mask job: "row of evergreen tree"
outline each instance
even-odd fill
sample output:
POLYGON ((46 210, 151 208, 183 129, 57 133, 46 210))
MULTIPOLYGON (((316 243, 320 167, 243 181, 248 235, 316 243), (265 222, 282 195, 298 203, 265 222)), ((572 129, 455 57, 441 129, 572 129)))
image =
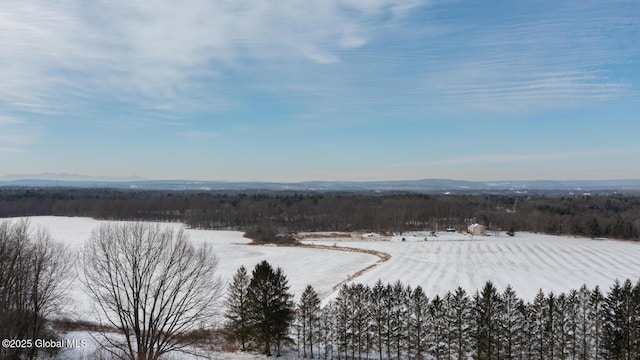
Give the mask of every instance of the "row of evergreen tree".
MULTIPOLYGON (((467 294, 463 288, 430 299, 420 286, 412 288, 399 282, 384 285, 380 280, 372 287, 358 283, 342 287, 336 297, 323 306, 315 290, 308 285, 294 309, 290 294, 271 297, 274 301, 291 307, 281 319, 276 338, 278 343, 294 340, 299 356, 326 359, 504 359, 640 359, 640 282, 634 286, 629 279, 622 283, 616 282, 605 295, 598 286, 591 290, 586 287, 559 294, 539 292, 532 302, 526 302, 509 286, 501 292, 490 282, 474 294, 467 294)), ((247 350, 257 346, 268 346, 255 334, 261 328, 255 324, 263 317, 250 314, 263 311, 256 307, 255 295, 250 295, 252 279, 247 282, 246 270, 240 268, 229 293, 227 313, 229 335, 247 350), (246 321, 243 325, 238 299, 240 294, 246 294, 246 321), (246 286, 236 286, 242 277, 246 286)), ((265 347, 265 353, 271 352, 265 347)))

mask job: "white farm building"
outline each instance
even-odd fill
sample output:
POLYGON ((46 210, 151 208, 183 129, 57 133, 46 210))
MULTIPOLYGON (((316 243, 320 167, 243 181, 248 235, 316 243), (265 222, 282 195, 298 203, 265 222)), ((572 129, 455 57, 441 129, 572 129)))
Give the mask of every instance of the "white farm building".
POLYGON ((468 232, 472 235, 482 235, 482 236, 486 235, 486 229, 484 225, 481 225, 477 223, 475 223, 473 224, 468 226, 468 232))

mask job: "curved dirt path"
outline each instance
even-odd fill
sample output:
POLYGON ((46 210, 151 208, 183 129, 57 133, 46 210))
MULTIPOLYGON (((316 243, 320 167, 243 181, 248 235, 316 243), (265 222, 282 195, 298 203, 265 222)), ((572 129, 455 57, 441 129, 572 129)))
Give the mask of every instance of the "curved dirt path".
MULTIPOLYGON (((347 278, 332 286, 330 290, 319 294, 320 300, 324 299, 337 290, 343 285, 355 279, 368 271, 385 262, 391 258, 391 254, 380 251, 360 248, 323 245, 317 244, 304 244, 299 241, 308 240, 331 239, 331 236, 325 236, 304 235, 294 237, 299 242, 294 244, 276 244, 270 243, 269 245, 273 246, 273 245, 285 247, 298 247, 326 250, 354 252, 371 255, 378 257, 378 261, 373 264, 367 266, 348 276, 347 278)), ((247 245, 257 246, 262 245, 266 245, 266 243, 257 242, 254 240, 247 245)))
POLYGON ((353 280, 382 263, 386 262, 391 258, 390 254, 384 252, 373 250, 349 247, 332 246, 313 244, 300 244, 294 246, 318 249, 327 250, 342 251, 355 252, 377 256, 379 258, 377 262, 359 270, 353 274, 349 275, 346 279, 336 284, 328 292, 319 295, 322 300, 337 290, 343 285, 353 280))

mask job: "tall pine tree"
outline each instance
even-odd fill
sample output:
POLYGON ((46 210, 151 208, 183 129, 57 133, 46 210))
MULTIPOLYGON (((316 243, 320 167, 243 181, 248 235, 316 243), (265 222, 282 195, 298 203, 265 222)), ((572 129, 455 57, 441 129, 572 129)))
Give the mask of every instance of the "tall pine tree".
POLYGON ((270 356, 273 344, 276 343, 279 354, 281 341, 288 339, 289 327, 293 318, 293 308, 292 295, 288 292, 289 288, 287 280, 280 268, 275 271, 266 260, 256 265, 252 273, 252 278, 249 285, 247 295, 249 302, 251 311, 250 316, 252 323, 252 335, 257 344, 262 345, 264 354, 270 356))
POLYGON ((408 352, 409 358, 423 359, 427 349, 426 341, 428 328, 428 319, 429 301, 421 286, 417 286, 411 293, 409 300, 409 318, 410 320, 408 325, 409 331, 409 336, 408 341, 410 350, 408 352))
POLYGON ((302 332, 303 354, 306 359, 307 355, 306 350, 308 345, 310 351, 310 355, 312 359, 314 355, 314 341, 317 337, 319 325, 318 323, 320 312, 320 300, 316 292, 310 284, 305 289, 301 296, 300 302, 298 306, 298 316, 302 332))
POLYGON ((464 359, 468 358, 471 352, 471 344, 470 340, 471 330, 472 311, 471 306, 471 301, 465 290, 460 287, 458 287, 451 297, 448 313, 453 326, 449 336, 452 342, 452 353, 454 354, 453 358, 458 359, 464 359))
POLYGON ((406 333, 405 329, 408 323, 408 308, 407 310, 408 302, 408 295, 406 289, 402 283, 398 280, 392 287, 391 296, 392 307, 390 324, 391 324, 390 330, 392 338, 391 345, 392 346, 398 360, 406 347, 406 333))
POLYGON ((502 310, 498 316, 500 324, 499 327, 499 340, 501 344, 500 349, 500 358, 509 359, 514 359, 520 351, 522 345, 524 318, 523 310, 524 306, 522 300, 518 298, 515 292, 511 286, 507 286, 502 295, 502 310))
POLYGON ((245 351, 251 334, 250 304, 247 297, 250 280, 245 267, 241 266, 237 271, 228 290, 227 297, 225 301, 226 309, 225 317, 227 318, 226 328, 227 336, 233 340, 240 343, 242 351, 245 351))
POLYGON ((590 302, 591 292, 585 284, 577 291, 576 308, 576 330, 575 337, 577 346, 576 351, 577 359, 583 360, 587 360, 593 357, 594 353, 593 348, 593 325, 594 323, 593 318, 595 315, 590 302))
POLYGON ((387 324, 389 321, 389 314, 385 305, 386 302, 389 295, 387 289, 379 278, 371 290, 370 301, 370 309, 372 341, 374 347, 378 353, 378 359, 382 360, 385 349, 385 342, 387 330, 387 324))
POLYGON ((541 288, 536 295, 529 309, 530 313, 531 329, 531 352, 532 358, 542 360, 547 358, 547 351, 546 353, 547 345, 546 330, 547 312, 548 312, 546 298, 541 288))
POLYGON ((351 306, 349 298, 349 290, 346 284, 340 288, 338 295, 333 302, 333 306, 335 323, 335 337, 337 344, 337 355, 338 359, 342 358, 347 359, 349 350, 353 342, 352 339, 352 332, 350 328, 351 310, 351 306))
POLYGON ((274 286, 276 297, 274 304, 276 321, 273 335, 276 341, 277 355, 281 356, 281 346, 283 342, 293 343, 293 341, 289 335, 289 330, 295 315, 294 309, 295 305, 293 301, 293 295, 289 291, 288 281, 282 269, 278 267, 275 272, 275 277, 274 286))
POLYGON ((481 292, 474 297, 475 302, 474 307, 475 329, 477 352, 477 359, 492 359, 497 358, 500 351, 500 341, 499 316, 502 312, 502 303, 500 295, 492 282, 488 281, 483 288, 481 292))
POLYGON ((447 348, 445 348, 446 341, 445 337, 449 335, 446 332, 446 310, 445 303, 439 295, 436 295, 432 300, 429 307, 429 314, 431 322, 430 333, 428 340, 429 346, 429 354, 437 360, 444 359, 447 348))
POLYGON ((631 281, 627 279, 622 285, 617 280, 613 285, 604 301, 603 312, 603 348, 608 358, 623 359, 631 359, 634 352, 633 345, 636 339, 632 339, 637 314, 635 314, 633 303, 633 287, 631 281))
POLYGON ((596 286, 591 294, 590 301, 591 308, 593 316, 593 337, 594 341, 593 348, 592 359, 597 360, 601 358, 604 352, 602 344, 601 338, 603 331, 603 318, 604 296, 599 287, 600 286, 596 286))

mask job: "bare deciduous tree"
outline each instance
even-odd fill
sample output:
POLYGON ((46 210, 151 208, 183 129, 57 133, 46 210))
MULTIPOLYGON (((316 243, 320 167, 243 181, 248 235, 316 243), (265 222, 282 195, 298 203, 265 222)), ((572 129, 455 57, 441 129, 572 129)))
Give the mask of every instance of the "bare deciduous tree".
MULTIPOLYGON (((13 221, 0 221, 0 337, 18 339, 40 339, 54 336, 45 325, 50 317, 59 313, 73 261, 68 250, 64 245, 54 242, 48 232, 43 229, 31 230, 28 220, 13 221)), ((36 346, 22 349, 14 349, 4 348, 0 350, 0 358, 26 357, 36 358, 38 350, 36 346)))
POLYGON ((106 344, 113 354, 129 359, 154 360, 169 352, 186 346, 185 337, 191 330, 210 324, 215 319, 216 304, 221 294, 221 284, 214 275, 217 259, 209 246, 203 245, 197 248, 189 242, 183 230, 175 232, 171 229, 147 223, 104 224, 94 231, 84 250, 83 261, 85 286, 89 295, 93 298, 102 319, 119 330, 124 339, 103 334, 106 344))

